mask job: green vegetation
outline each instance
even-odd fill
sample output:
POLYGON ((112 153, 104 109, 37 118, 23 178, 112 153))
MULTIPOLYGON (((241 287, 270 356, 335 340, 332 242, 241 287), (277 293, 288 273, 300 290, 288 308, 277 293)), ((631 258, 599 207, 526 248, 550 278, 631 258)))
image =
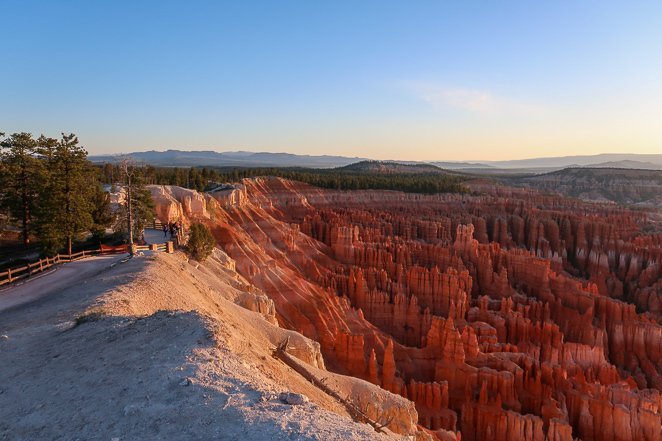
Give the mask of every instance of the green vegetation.
POLYGON ((92 207, 91 214, 93 222, 90 231, 94 239, 100 243, 104 237, 106 228, 114 222, 115 216, 111 208, 110 194, 106 192, 99 186, 94 186, 91 198, 92 207))
POLYGON ((211 232, 208 227, 200 223, 195 223, 191 225, 189 233, 189 239, 187 244, 188 250, 195 259, 202 262, 211 254, 215 246, 216 242, 211 232))
POLYGON ((38 209, 37 203, 44 180, 44 164, 37 156, 37 144, 30 133, 15 133, 0 142, 0 205, 9 211, 10 216, 18 220, 20 224, 23 243, 25 247, 29 246, 31 234, 33 230, 33 220, 38 209))
POLYGON ((85 323, 91 322, 99 320, 108 315, 107 312, 102 309, 98 308, 94 308, 83 313, 75 318, 74 324, 74 328, 79 326, 85 323))
POLYGON ((74 239, 80 237, 82 233, 89 231, 93 224, 92 212, 94 208, 93 203, 94 188, 100 186, 87 159, 87 152, 78 143, 78 138, 74 134, 63 135, 59 142, 55 140, 42 137, 46 142, 46 146, 39 150, 43 158, 44 168, 43 177, 44 181, 41 187, 39 202, 40 208, 40 215, 36 224, 37 234, 41 241, 42 249, 48 254, 53 254, 66 245, 67 254, 71 254, 74 239), (91 186, 90 181, 97 184, 91 186))
MULTIPOLYGON (((3 227, 9 230, 19 228, 24 251, 35 249, 31 243, 35 238, 42 254, 51 255, 63 250, 70 255, 73 250, 74 242, 92 239, 98 245, 104 237, 106 229, 114 223, 118 217, 111 209, 110 195, 102 189, 100 172, 87 158, 87 153, 74 134, 63 134, 59 140, 41 135, 37 140, 29 133, 22 132, 6 136, 0 132, 0 207, 3 227)), ((141 231, 145 222, 154 219, 154 204, 142 178, 142 168, 138 168, 132 184, 132 198, 135 216, 134 228, 141 231)), ((117 178, 124 177, 118 173, 117 178)))
MULTIPOLYGON (((174 185, 204 191, 224 182, 235 182, 241 179, 259 176, 274 176, 304 182, 318 187, 345 190, 361 190, 370 189, 391 190, 418 193, 468 192, 463 184, 467 177, 434 170, 430 168, 413 167, 409 170, 403 172, 400 167, 386 173, 352 166, 332 169, 280 168, 267 167, 261 168, 213 167, 193 167, 189 168, 144 166, 143 171, 145 182, 149 184, 174 185)), ((111 183, 120 172, 118 165, 106 164, 100 167, 103 181, 111 183)))

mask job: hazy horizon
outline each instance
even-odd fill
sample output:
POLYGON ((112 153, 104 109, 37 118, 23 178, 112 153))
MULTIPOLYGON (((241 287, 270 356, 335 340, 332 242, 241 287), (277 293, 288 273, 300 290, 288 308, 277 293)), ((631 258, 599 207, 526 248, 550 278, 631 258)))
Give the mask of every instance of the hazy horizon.
POLYGON ((404 158, 376 158, 351 155, 344 155, 329 153, 311 154, 313 153, 295 153, 287 151, 242 150, 232 150, 208 148, 193 149, 182 147, 175 147, 171 148, 154 148, 138 149, 127 151, 94 153, 90 156, 113 156, 130 155, 133 153, 177 151, 188 152, 240 153, 246 153, 253 154, 257 153, 286 154, 305 156, 334 156, 359 159, 381 161, 391 161, 442 162, 473 163, 486 162, 484 163, 515 161, 573 158, 579 157, 614 156, 647 156, 652 155, 662 157, 662 153, 641 153, 609 152, 602 152, 594 154, 584 155, 579 154, 575 155, 543 156, 534 156, 517 158, 489 159, 474 158, 453 160, 447 160, 443 158, 432 158, 416 160, 411 160, 404 158))
POLYGON ((26 131, 58 137, 60 132, 75 132, 92 155, 137 151, 175 149, 266 152, 426 161, 493 161, 608 153, 654 154, 662 151, 662 57, 661 4, 650 2, 627 3, 597 1, 538 4, 517 1, 464 3, 428 2, 417 4, 387 1, 317 3, 289 1, 274 3, 250 2, 235 3, 117 2, 109 3, 25 1, 4 3, 0 8, 5 26, 0 48, 6 67, 0 71, 0 132, 26 131))

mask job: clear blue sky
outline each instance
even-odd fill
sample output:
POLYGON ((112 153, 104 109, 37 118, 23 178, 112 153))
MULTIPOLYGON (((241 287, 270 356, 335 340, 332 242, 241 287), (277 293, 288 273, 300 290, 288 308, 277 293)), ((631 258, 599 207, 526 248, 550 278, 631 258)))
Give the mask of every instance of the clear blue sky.
POLYGON ((56 135, 63 131, 75 131, 91 153, 175 148, 221 150, 285 151, 294 153, 354 155, 385 159, 503 159, 607 152, 662 153, 662 2, 563 1, 305 1, 56 1, 0 0, 2 27, 0 42, 0 132, 28 131, 56 135))

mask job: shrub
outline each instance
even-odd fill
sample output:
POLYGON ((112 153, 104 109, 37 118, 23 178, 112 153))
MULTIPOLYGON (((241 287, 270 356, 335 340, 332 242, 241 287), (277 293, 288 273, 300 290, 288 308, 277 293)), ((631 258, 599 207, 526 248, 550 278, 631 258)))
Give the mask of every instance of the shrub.
POLYGON ((210 255, 216 244, 214 237, 208 227, 200 223, 195 223, 190 226, 189 237, 187 245, 189 253, 198 261, 203 261, 210 255))
POLYGON ((89 310, 80 315, 76 317, 75 322, 75 327, 89 322, 96 321, 102 318, 108 314, 105 311, 99 308, 96 308, 89 310))

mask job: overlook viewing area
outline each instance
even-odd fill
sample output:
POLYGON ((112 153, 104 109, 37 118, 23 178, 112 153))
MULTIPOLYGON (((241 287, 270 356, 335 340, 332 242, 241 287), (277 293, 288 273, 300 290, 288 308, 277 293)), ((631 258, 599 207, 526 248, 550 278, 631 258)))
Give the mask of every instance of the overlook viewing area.
MULTIPOLYGON (((127 245, 111 246, 101 244, 98 249, 84 250, 70 254, 59 253, 55 256, 43 258, 20 265, 8 268, 0 272, 0 296, 13 284, 49 270, 48 274, 55 272, 57 265, 76 262, 83 259, 100 260, 106 256, 119 256, 120 260, 124 258, 129 254, 127 245)), ((163 225, 160 221, 156 220, 146 226, 143 236, 144 243, 133 243, 133 254, 149 252, 163 252, 172 253, 177 245, 183 240, 183 232, 178 232, 173 238, 169 230, 164 234, 163 225)))

